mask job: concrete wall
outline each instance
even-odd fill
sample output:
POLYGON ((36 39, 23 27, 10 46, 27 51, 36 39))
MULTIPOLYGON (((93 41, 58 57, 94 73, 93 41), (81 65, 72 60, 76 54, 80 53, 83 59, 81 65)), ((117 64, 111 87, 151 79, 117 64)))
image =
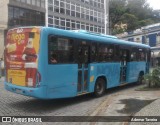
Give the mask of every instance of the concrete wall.
POLYGON ((4 57, 3 56, 4 46, 4 30, 8 29, 7 28, 8 20, 8 6, 9 0, 0 0, 0 58, 4 57))
POLYGON ((0 58, 4 57, 3 56, 4 48, 4 30, 0 30, 0 58))
POLYGON ((8 14, 8 6, 9 0, 0 0, 0 18, 1 16, 0 21, 0 27, 1 29, 6 28, 7 28, 8 14))

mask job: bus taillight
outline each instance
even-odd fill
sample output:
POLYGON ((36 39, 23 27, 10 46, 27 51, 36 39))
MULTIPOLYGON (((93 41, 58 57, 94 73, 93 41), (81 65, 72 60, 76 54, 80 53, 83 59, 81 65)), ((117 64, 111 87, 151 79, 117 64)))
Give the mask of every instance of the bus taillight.
POLYGON ((31 73, 35 74, 35 75, 28 77, 27 78, 27 86, 29 87, 33 87, 40 86, 41 78, 41 74, 36 70, 38 69, 33 69, 28 72, 28 73, 32 74, 31 73), (37 82, 36 80, 37 78, 37 82), (37 77, 36 78, 36 76, 37 76, 37 77))
POLYGON ((36 80, 37 68, 36 63, 25 63, 26 74, 26 78, 27 86, 30 87, 36 87, 36 80))

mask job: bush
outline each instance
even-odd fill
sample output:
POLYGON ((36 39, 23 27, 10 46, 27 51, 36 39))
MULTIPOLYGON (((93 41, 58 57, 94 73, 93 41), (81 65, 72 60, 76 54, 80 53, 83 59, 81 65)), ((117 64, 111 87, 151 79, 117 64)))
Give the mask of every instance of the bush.
POLYGON ((147 73, 144 77, 145 83, 146 83, 148 87, 160 87, 160 67, 156 67, 158 68, 153 69, 153 71, 148 74, 147 73))

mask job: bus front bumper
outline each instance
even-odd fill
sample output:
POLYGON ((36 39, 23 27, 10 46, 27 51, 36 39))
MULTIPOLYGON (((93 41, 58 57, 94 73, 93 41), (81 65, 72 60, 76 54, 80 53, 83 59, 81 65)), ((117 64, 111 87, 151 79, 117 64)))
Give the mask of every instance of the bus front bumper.
POLYGON ((11 92, 23 95, 37 98, 42 99, 46 99, 46 86, 43 86, 35 88, 25 87, 14 85, 10 83, 5 82, 4 85, 5 85, 5 89, 11 92))

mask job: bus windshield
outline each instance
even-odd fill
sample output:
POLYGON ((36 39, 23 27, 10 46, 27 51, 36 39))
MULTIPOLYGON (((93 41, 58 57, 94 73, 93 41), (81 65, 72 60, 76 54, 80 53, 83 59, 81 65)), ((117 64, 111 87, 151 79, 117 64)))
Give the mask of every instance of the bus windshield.
POLYGON ((5 53, 6 75, 6 81, 8 81, 8 82, 16 85, 21 86, 35 87, 36 83, 36 77, 35 77, 37 72, 38 56, 40 37, 40 29, 38 28, 19 28, 17 29, 9 30, 8 34, 7 35, 5 49, 5 53))

